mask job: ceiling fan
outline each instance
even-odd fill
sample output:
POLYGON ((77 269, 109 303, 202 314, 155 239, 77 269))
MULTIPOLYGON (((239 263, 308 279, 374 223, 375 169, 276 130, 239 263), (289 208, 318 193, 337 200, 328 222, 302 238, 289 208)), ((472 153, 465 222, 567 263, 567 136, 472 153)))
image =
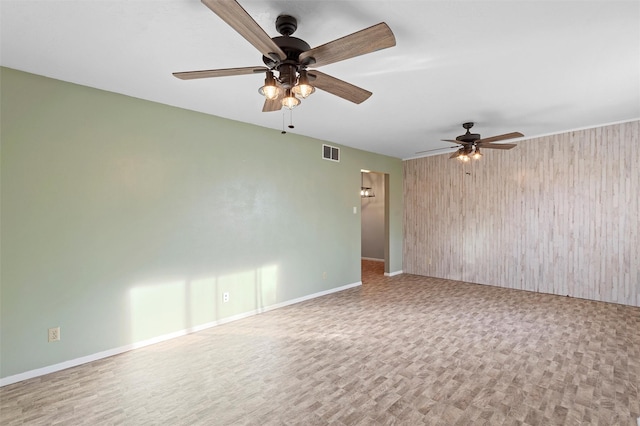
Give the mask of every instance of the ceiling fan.
MULTIPOLYGON (((466 133, 457 137, 453 140, 446 139, 441 141, 459 144, 459 149, 452 154, 449 158, 457 158, 462 161, 469 161, 471 158, 476 159, 480 159, 482 155, 480 148, 485 149, 499 149, 506 150, 514 148, 517 144, 494 144, 494 142, 516 138, 525 136, 519 132, 514 132, 485 138, 481 138, 481 134, 471 133, 470 129, 474 126, 474 122, 467 122, 462 124, 463 128, 466 129, 466 133)), ((417 153, 431 152, 435 150, 423 151, 417 153)), ((451 149, 449 148, 440 148, 443 149, 451 149)))
POLYGON ((383 22, 311 49, 304 40, 291 36, 297 28, 297 19, 288 15, 280 15, 276 21, 276 29, 282 35, 271 38, 244 9, 236 0, 202 0, 203 3, 262 53, 265 66, 260 66, 180 72, 172 73, 175 77, 185 80, 262 73, 266 74, 264 86, 259 88, 259 93, 266 97, 262 112, 278 111, 283 107, 291 109, 300 104, 301 100, 312 94, 317 88, 352 102, 359 104, 372 96, 371 92, 316 70, 307 70, 308 67, 318 67, 395 46, 395 37, 387 24, 383 22))

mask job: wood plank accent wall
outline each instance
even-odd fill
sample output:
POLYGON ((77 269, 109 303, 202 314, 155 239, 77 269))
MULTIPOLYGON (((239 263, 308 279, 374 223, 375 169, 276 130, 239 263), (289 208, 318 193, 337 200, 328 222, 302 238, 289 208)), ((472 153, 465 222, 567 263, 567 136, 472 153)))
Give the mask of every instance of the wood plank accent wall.
POLYGON ((640 120, 626 123, 521 141, 512 151, 484 150, 483 159, 465 164, 443 155, 404 161, 404 272, 408 273, 630 305, 640 307, 640 120))

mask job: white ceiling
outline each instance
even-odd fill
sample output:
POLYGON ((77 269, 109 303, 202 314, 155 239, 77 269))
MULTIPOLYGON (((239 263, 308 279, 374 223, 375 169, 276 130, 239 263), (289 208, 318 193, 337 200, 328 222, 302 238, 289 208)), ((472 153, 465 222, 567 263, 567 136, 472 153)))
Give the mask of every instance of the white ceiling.
MULTIPOLYGON (((271 36, 277 36, 274 25, 277 15, 285 13, 298 17, 298 29, 294 35, 314 47, 383 21, 389 25, 396 36, 397 46, 320 68, 323 72, 374 92, 373 96, 359 106, 319 90, 293 111, 293 132, 357 148, 401 158, 414 158, 419 151, 451 146, 440 139, 450 139, 463 133, 461 122, 476 121, 475 131, 485 137, 519 130, 526 138, 640 118, 640 1, 373 1, 261 1, 239 0, 241 4, 271 36)), ((256 91, 263 83, 263 74, 184 81, 172 77, 171 72, 262 65, 261 54, 198 0, 153 1, 149 0, 75 0, 17 1, 1 0, 1 65, 66 81, 280 130, 284 120, 289 124, 289 114, 260 112, 264 99, 256 91)))

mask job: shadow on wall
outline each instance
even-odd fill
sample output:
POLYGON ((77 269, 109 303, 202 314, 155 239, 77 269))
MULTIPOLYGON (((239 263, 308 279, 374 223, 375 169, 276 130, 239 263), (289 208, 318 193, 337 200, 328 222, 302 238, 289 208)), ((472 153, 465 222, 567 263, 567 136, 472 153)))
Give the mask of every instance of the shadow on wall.
POLYGON ((268 265, 259 268, 220 276, 191 280, 139 284, 130 290, 129 295, 131 314, 131 334, 133 342, 139 342, 178 331, 195 328, 206 328, 216 324, 219 320, 239 314, 255 311, 261 312, 265 308, 276 303, 277 277, 278 269, 277 265, 268 265), (223 300, 225 293, 229 298, 223 300))

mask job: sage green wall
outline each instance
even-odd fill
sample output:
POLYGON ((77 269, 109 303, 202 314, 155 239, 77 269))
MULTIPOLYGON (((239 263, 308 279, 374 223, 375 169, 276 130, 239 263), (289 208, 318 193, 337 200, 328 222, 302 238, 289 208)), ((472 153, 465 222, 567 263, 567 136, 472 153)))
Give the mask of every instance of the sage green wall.
POLYGON ((1 378, 104 351, 360 281, 360 169, 370 169, 390 174, 390 248, 388 270, 399 271, 402 263, 402 160, 343 147, 341 163, 321 160, 322 141, 250 125, 2 68, 1 89, 1 378), (47 343, 47 328, 61 326, 61 342, 47 343), (222 293, 230 292, 230 303, 222 304, 222 293))

